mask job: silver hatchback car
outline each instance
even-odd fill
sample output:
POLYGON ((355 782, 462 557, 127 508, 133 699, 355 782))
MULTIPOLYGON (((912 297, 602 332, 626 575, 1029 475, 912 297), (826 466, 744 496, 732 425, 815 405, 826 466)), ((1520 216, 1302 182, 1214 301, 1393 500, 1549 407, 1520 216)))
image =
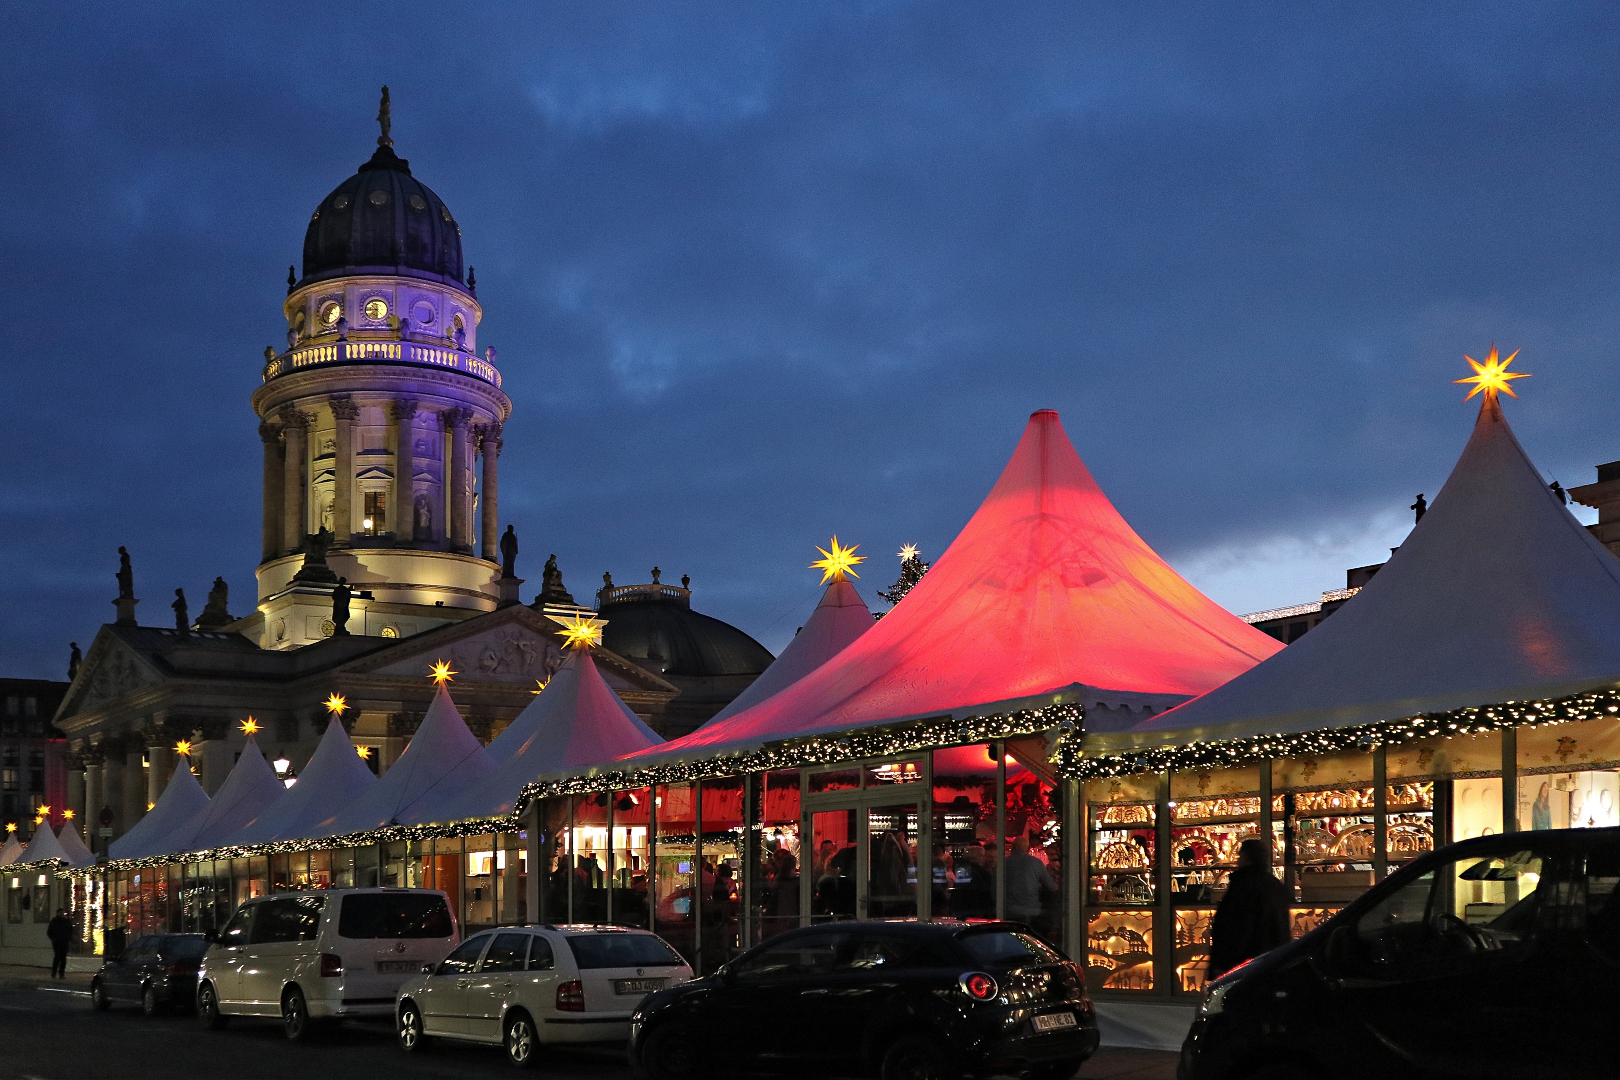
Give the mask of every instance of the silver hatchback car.
POLYGON ((649 931, 606 925, 496 927, 470 937, 438 964, 426 966, 400 988, 395 1006, 399 1046, 412 1053, 421 1050, 434 1037, 502 1045, 514 1065, 532 1066, 544 1044, 628 1042, 631 1014, 648 993, 691 980, 693 971, 673 948, 649 931))

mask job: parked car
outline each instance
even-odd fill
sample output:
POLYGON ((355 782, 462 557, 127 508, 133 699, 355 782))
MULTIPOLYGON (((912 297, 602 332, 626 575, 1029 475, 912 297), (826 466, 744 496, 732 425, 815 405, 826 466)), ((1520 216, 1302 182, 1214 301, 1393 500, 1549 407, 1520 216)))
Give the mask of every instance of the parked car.
POLYGON ((833 922, 788 931, 739 956, 708 977, 649 995, 631 1018, 630 1056, 655 1080, 678 1080, 720 1073, 755 1074, 809 1070, 818 1075, 879 1075, 885 1080, 936 1080, 947 1077, 1014 1073, 1036 1080, 1067 1080, 1098 1047, 1094 1009, 1085 989, 1084 972, 1058 949, 1020 923, 833 922))
POLYGON ((197 988, 197 1014, 206 1028, 222 1028, 232 1016, 279 1017, 290 1041, 307 1039, 315 1023, 328 1019, 391 1016, 399 985, 427 963, 436 963, 457 944, 458 934, 446 893, 429 890, 368 888, 278 894, 246 901, 233 916, 203 960, 197 988))
POLYGON ((533 1066, 545 1044, 627 1041, 633 1011, 648 993, 690 981, 693 971, 675 950, 653 933, 614 925, 499 927, 470 937, 437 965, 429 966, 399 990, 396 1014, 399 1046, 410 1052, 420 1051, 437 1037, 504 1045, 509 1061, 521 1067, 533 1066))
POLYGON ((1615 1077, 1612 1026, 1620 962, 1620 828, 1517 832, 1464 841, 1418 859, 1381 882, 1315 931, 1236 968, 1209 985, 1181 1053, 1178 1080, 1277 1080, 1343 1077, 1615 1077))
POLYGON ((90 990, 93 1007, 103 1011, 115 1004, 139 1004, 148 1017, 175 1007, 189 1008, 194 1004, 199 966, 210 943, 204 935, 197 934, 145 935, 117 956, 108 957, 92 978, 90 990))

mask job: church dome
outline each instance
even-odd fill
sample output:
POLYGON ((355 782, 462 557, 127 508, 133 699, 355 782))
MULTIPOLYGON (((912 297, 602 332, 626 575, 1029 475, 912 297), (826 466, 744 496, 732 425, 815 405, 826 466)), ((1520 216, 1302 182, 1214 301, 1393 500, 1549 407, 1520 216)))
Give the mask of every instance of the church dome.
POLYGON ((297 286, 330 277, 360 273, 417 274, 460 287, 463 276, 463 258, 459 227, 440 197, 411 175, 407 160, 398 157, 390 145, 380 145, 371 159, 327 196, 316 209, 307 228, 303 252, 303 275, 297 286))
POLYGON ((757 675, 773 662, 772 654, 745 632, 720 620, 690 609, 685 589, 653 585, 614 588, 614 598, 602 604, 600 615, 607 623, 603 630, 603 647, 660 675, 682 677, 757 675))

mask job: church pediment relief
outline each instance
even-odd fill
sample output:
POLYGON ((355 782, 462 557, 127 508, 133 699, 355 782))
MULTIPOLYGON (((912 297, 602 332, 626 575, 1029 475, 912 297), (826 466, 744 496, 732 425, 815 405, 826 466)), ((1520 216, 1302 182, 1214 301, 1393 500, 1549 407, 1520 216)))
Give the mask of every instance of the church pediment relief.
POLYGON ((508 624, 461 638, 443 642, 426 650, 417 651, 374 669, 377 675, 420 677, 431 663, 444 658, 458 674, 458 681, 530 684, 548 679, 563 662, 563 654, 555 638, 522 625, 508 624))
POLYGON ((93 646, 70 689, 60 713, 63 718, 100 708, 143 686, 159 681, 158 677, 131 649, 104 632, 93 646))

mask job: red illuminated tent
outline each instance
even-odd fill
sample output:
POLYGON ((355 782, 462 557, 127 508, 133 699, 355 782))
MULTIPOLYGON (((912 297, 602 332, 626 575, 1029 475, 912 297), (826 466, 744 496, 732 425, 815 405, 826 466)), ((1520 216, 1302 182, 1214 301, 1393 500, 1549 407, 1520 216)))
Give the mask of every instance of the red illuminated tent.
POLYGON ((753 707, 702 727, 683 738, 620 759, 603 768, 636 768, 730 756, 796 737, 944 716, 960 719, 1066 702, 1084 702, 1088 717, 1121 708, 1156 713, 1230 680, 1281 648, 1279 643, 1219 607, 1178 575, 1122 519, 1078 457, 1053 410, 1033 413, 1022 439, 996 485, 953 543, 893 611, 820 667, 753 707))

